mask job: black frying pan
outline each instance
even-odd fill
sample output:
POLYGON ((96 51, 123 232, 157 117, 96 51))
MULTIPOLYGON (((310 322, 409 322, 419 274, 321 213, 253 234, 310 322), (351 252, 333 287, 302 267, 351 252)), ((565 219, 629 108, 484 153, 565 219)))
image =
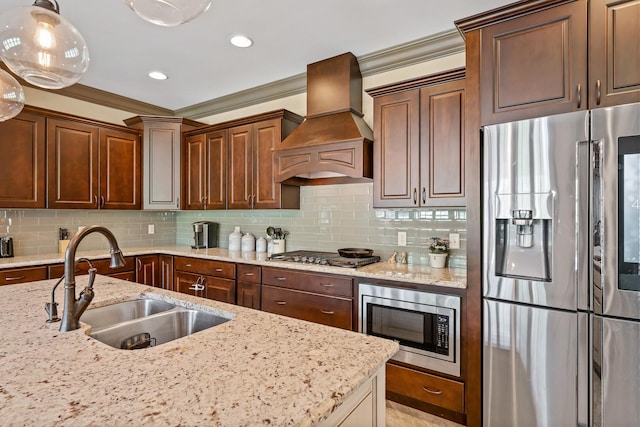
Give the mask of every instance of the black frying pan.
POLYGON ((369 249, 359 248, 345 248, 341 249, 337 249, 340 256, 350 258, 360 258, 369 257, 373 255, 373 250, 369 249))

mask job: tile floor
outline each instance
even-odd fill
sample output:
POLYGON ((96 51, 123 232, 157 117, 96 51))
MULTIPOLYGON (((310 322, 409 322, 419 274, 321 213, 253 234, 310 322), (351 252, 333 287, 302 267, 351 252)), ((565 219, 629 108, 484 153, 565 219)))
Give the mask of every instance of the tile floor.
POLYGON ((461 425, 456 423, 403 405, 398 403, 387 400, 386 403, 386 427, 464 427, 461 425))

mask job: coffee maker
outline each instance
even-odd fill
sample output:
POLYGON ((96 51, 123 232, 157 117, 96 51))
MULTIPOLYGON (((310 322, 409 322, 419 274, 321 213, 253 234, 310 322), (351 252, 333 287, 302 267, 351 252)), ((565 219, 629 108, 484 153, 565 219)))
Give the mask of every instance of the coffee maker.
POLYGON ((217 236, 218 234, 218 223, 207 221, 198 221, 193 223, 194 239, 194 243, 191 247, 195 249, 208 248, 213 248, 218 246, 217 236))

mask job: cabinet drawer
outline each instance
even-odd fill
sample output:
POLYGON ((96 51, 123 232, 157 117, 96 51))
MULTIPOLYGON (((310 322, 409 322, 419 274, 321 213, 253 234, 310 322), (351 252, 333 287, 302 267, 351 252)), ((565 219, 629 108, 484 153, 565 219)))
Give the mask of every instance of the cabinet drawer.
POLYGON ((262 282, 263 284, 293 289, 321 294, 340 296, 352 298, 352 279, 343 277, 325 274, 314 274, 295 271, 284 269, 278 269, 266 267, 262 269, 262 282))
POLYGON ((386 387, 387 391, 415 399, 453 411, 460 413, 464 413, 464 384, 459 382, 432 375, 400 366, 386 363, 386 387))
MULTIPOLYGON (((112 275, 124 272, 135 271, 135 257, 125 257, 125 266, 114 269, 109 268, 110 263, 110 259, 106 259, 90 260, 97 270, 98 274, 114 276, 112 275)), ((60 278, 64 273, 64 265, 62 264, 49 266, 49 278, 60 278)), ((76 275, 86 275, 89 268, 89 264, 85 262, 76 263, 75 271, 76 275)))
POLYGON ((47 266, 40 266, 42 267, 24 268, 5 270, 0 271, 0 285, 5 285, 29 282, 47 279, 47 266))
POLYGON ((235 280, 236 274, 235 263, 226 262, 183 257, 174 257, 174 269, 177 270, 190 272, 200 274, 204 274, 216 277, 221 277, 235 280))
POLYGON ((352 330, 352 302, 350 299, 331 297, 293 290, 262 285, 262 310, 269 312, 299 319, 350 330, 352 330))
POLYGON ((261 267, 256 265, 238 264, 237 267, 237 279, 239 282, 241 281, 246 283, 259 284, 261 283, 261 267))

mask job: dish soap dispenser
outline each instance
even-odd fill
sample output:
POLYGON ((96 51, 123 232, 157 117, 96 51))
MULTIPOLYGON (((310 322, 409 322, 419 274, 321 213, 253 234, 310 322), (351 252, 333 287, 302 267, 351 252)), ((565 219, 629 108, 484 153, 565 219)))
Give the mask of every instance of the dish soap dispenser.
POLYGON ((240 251, 241 249, 241 245, 242 235, 240 231, 240 227, 236 225, 234 232, 230 233, 229 238, 229 251, 240 251))

